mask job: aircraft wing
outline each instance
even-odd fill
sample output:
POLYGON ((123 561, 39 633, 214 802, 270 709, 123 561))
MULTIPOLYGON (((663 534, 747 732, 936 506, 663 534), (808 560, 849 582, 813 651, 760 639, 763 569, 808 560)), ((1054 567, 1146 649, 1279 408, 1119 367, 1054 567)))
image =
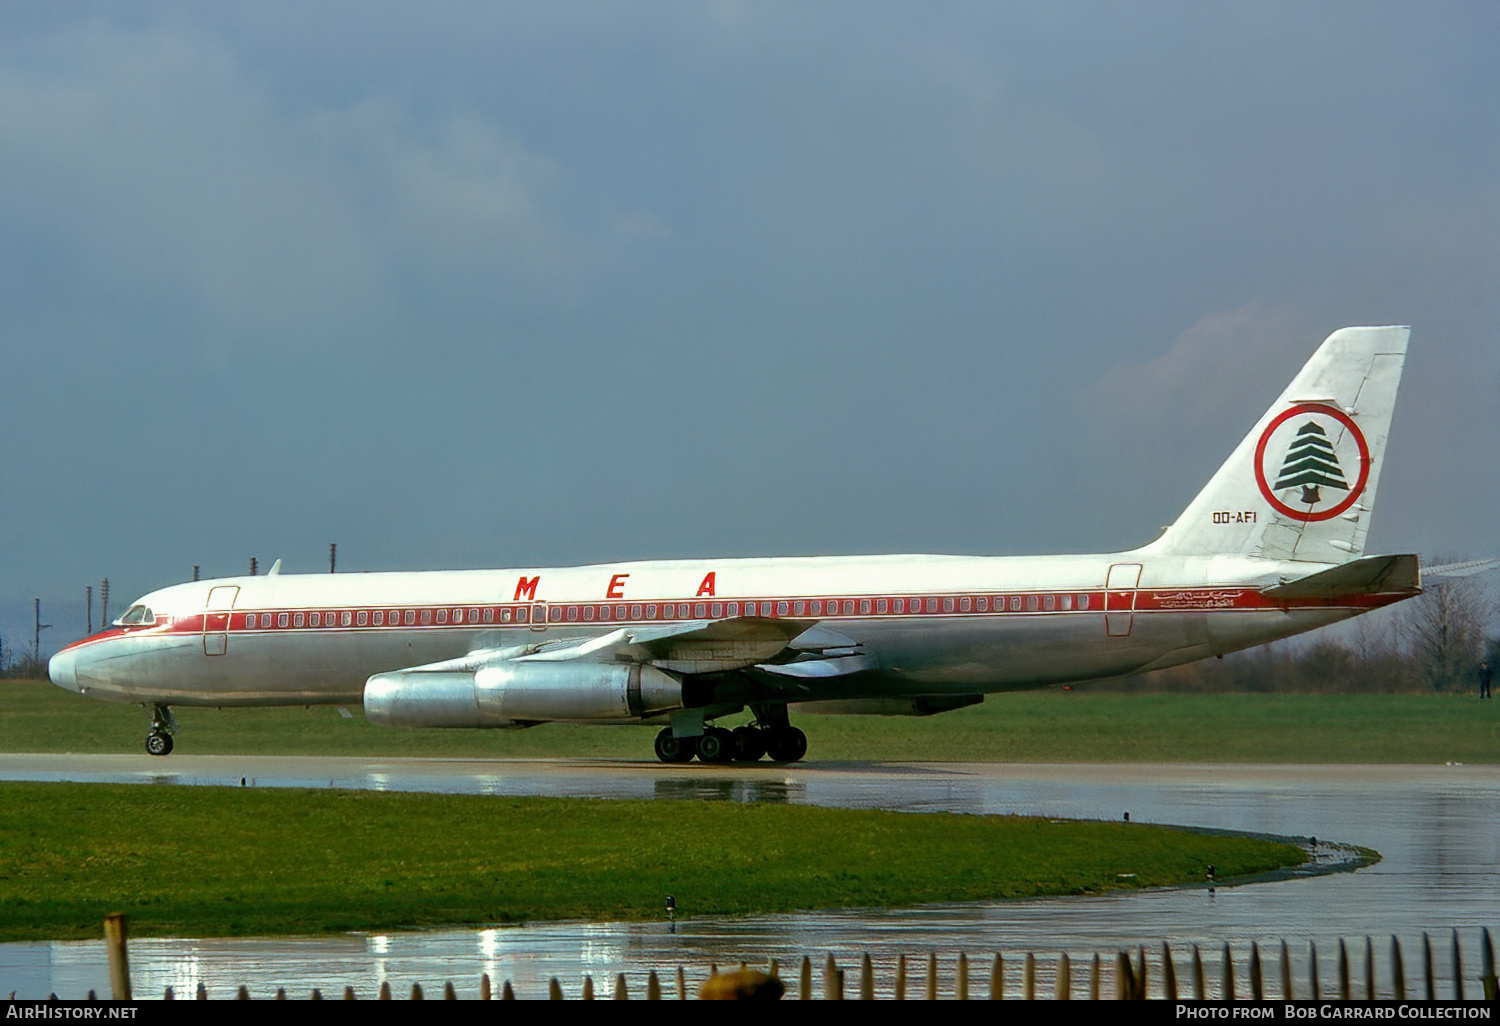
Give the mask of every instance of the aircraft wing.
MULTIPOLYGON (((806 650, 801 644, 791 647, 794 640, 808 632, 814 621, 752 617, 741 617, 732 619, 694 621, 681 624, 622 628, 590 640, 543 647, 538 651, 512 658, 527 662, 565 662, 574 661, 650 663, 660 669, 685 674, 724 672, 791 657, 806 650)), ((855 644, 850 639, 834 636, 845 645, 855 644)))
POLYGON ((1397 592, 1415 594, 1421 592, 1419 558, 1412 554, 1364 557, 1320 572, 1262 589, 1261 593, 1272 599, 1333 598, 1351 595, 1386 594, 1397 592))

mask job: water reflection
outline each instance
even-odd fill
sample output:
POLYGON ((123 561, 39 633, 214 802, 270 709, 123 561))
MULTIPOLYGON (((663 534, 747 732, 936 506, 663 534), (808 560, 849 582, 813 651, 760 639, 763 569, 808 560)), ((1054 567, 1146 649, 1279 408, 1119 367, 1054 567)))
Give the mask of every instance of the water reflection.
MULTIPOLYGON (((575 997, 586 974, 606 994, 620 970, 636 994, 654 969, 672 996, 677 965, 686 965, 694 988, 710 965, 764 964, 775 958, 794 982, 802 956, 811 955, 816 980, 830 952, 854 980, 860 956, 870 954, 882 993, 889 995, 898 958, 908 956, 910 995, 923 994, 929 953, 938 955, 940 993, 952 993, 958 952, 969 953, 973 993, 987 993, 997 951, 1007 994, 1020 995, 1026 950, 1039 953, 1036 987, 1050 995, 1060 951, 1070 955, 1075 994, 1085 994, 1095 951, 1109 958, 1122 947, 1146 956, 1151 979, 1160 980, 1162 941, 1172 944, 1178 978, 1187 988, 1194 945, 1200 950, 1210 997, 1219 993, 1225 944, 1243 996, 1253 943, 1259 946, 1270 993, 1280 998, 1280 944, 1286 938, 1297 996, 1336 993, 1340 941, 1358 994, 1371 967, 1382 996, 1392 993, 1391 935, 1404 946, 1408 993, 1416 996, 1426 931, 1441 995, 1452 994, 1451 927, 1461 931, 1469 993, 1476 994, 1480 927, 1500 924, 1500 767, 1431 767, 819 766, 724 770, 608 763, 526 763, 327 760, 232 760, 186 762, 172 782, 237 783, 242 774, 265 786, 306 786, 319 780, 380 789, 774 802, 1091 818, 1186 824, 1346 842, 1380 850, 1384 860, 1356 873, 1210 889, 1201 887, 1071 898, 889 910, 848 910, 727 920, 694 919, 688 895, 674 935, 666 923, 529 925, 525 927, 283 940, 139 940, 131 943, 132 972, 140 994, 189 993, 201 982, 216 996, 246 984, 255 996, 341 991, 346 984, 371 997, 385 979, 400 996, 418 982, 431 994, 452 978, 461 996, 477 996, 480 972, 513 981, 519 995, 543 996, 553 976, 575 997)), ((102 945, 96 943, 0 944, 0 989, 27 996, 78 995, 109 986, 102 945)), ((142 780, 143 771, 110 768, 75 758, 74 775, 142 780)))

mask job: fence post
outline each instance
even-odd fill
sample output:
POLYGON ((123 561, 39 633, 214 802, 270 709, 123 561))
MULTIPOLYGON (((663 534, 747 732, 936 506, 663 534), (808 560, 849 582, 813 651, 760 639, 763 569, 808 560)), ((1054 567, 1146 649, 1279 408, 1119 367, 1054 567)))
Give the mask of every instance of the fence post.
POLYGON ((480 1000, 487 1001, 492 1000, 491 986, 491 982, 487 973, 482 973, 480 980, 480 1000))
POLYGON ((1352 991, 1351 987, 1347 951, 1344 939, 1340 937, 1339 944, 1339 960, 1338 965, 1340 1000, 1347 1001, 1352 1000, 1352 991))
MULTIPOLYGON (((812 999, 812 976, 809 956, 804 956, 802 960, 799 973, 800 1000, 808 1000, 812 999)), ((679 968, 679 982, 681 978, 681 972, 679 968)))
POLYGON ((659 979, 655 970, 651 970, 648 976, 647 985, 647 1000, 657 1001, 661 1000, 661 991, 659 979))
POLYGON ((1164 996, 1166 1000, 1176 1001, 1178 997, 1175 969, 1168 944, 1163 941, 1163 980, 1164 996))
POLYGON ((1235 990, 1234 971, 1229 943, 1225 942, 1223 949, 1222 988, 1221 1000, 1232 1001, 1236 999, 1235 990))
POLYGON ((626 978, 622 972, 616 976, 613 1000, 628 1000, 628 992, 626 978))
POLYGON ((1398 1001, 1406 1001, 1406 994, 1403 959, 1398 938, 1392 934, 1392 963, 1394 998, 1398 1001))
POLYGON ((1293 979, 1288 945, 1283 938, 1280 947, 1280 965, 1283 982, 1283 996, 1288 1001, 1295 1000, 1293 979))
POLYGON ((107 946, 112 998, 116 1000, 132 1000, 127 949, 127 920, 124 913, 112 913, 105 916, 104 923, 105 938, 107 946))
POLYGON ((867 951, 862 957, 860 975, 860 1000, 874 1000, 873 966, 869 955, 867 951))
POLYGON ((1117 956, 1117 977, 1116 996, 1117 1000, 1130 1000, 1132 996, 1132 978, 1133 972, 1127 954, 1121 949, 1117 956))
POLYGON ((1069 957, 1065 951, 1059 954, 1056 988, 1056 1000, 1071 1000, 1071 969, 1069 957))
POLYGON ((1024 961, 1023 999, 1029 1001, 1035 1000, 1035 959, 1033 953, 1028 952, 1024 961))
POLYGON ((956 1000, 969 1000, 968 985, 968 967, 966 955, 963 951, 958 954, 956 977, 956 990, 955 994, 956 1000))
POLYGON ((1264 1000, 1264 993, 1261 961, 1257 942, 1252 941, 1252 948, 1250 966, 1250 976, 1251 1000, 1264 1000))
POLYGON ((1482 934, 1482 968, 1481 979, 1485 1000, 1492 1002, 1497 1001, 1497 976, 1493 945, 1488 928, 1484 927, 1482 934))
POLYGON ((1102 971, 1102 966, 1100 957, 1096 950, 1093 956, 1091 973, 1089 999, 1096 1001, 1101 999, 1102 971))
POLYGON ((906 958, 905 954, 899 954, 898 959, 894 984, 894 999, 900 1001, 906 999, 906 958))
POLYGON ((1193 979, 1194 999, 1200 1001, 1206 1000, 1204 973, 1200 950, 1197 945, 1193 945, 1193 979))
POLYGON ((1366 934, 1366 1000, 1376 1000, 1376 979, 1375 958, 1373 950, 1373 942, 1370 936, 1366 934))
POLYGON ((1309 960, 1310 998, 1315 1001, 1320 1000, 1320 990, 1315 942, 1310 939, 1309 944, 1309 960))
POLYGON ((937 1000, 938 980, 937 957, 934 951, 929 954, 926 986, 927 1000, 937 1000))
POLYGON ((997 952, 992 963, 991 975, 990 998, 994 1001, 1003 1000, 1004 990, 1003 960, 1001 954, 997 952))
POLYGON ((586 974, 583 979, 581 1000, 590 1001, 595 1000, 594 986, 591 975, 586 974))
POLYGON ((1462 969, 1459 939, 1456 927, 1452 932, 1452 960, 1454 987, 1454 1000, 1464 1001, 1462 969))
POLYGON ((1433 961, 1429 935, 1423 931, 1423 963, 1425 983, 1425 998, 1429 1001, 1436 1000, 1433 961))

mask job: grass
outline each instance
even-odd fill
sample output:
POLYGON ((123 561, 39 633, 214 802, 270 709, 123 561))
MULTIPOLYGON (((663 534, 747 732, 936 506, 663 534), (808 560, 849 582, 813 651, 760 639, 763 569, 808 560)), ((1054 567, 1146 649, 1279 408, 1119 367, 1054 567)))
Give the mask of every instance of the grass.
POLYGON ((1210 862, 1222 880, 1299 864, 1304 854, 1292 845, 1137 825, 711 802, 577 800, 310 790, 299 791, 4 782, 0 791, 0 941, 97 937, 105 913, 127 911, 133 935, 262 935, 384 930, 551 919, 657 920, 669 893, 685 917, 1030 897, 1201 882, 1210 862))
MULTIPOLYGON (((1114 694, 1082 688, 992 695, 981 705, 926 718, 798 715, 793 720, 809 734, 809 761, 1160 762, 1491 764, 1500 762, 1500 703, 1456 695, 1114 694)), ((291 754, 508 758, 617 758, 650 761, 653 728, 546 725, 522 731, 446 730, 407 731, 369 726, 356 706, 347 720, 332 708, 228 709, 173 707, 180 726, 177 751, 186 754, 291 754)), ((148 720, 142 707, 93 701, 41 682, 0 681, 0 752, 141 752, 148 720)))

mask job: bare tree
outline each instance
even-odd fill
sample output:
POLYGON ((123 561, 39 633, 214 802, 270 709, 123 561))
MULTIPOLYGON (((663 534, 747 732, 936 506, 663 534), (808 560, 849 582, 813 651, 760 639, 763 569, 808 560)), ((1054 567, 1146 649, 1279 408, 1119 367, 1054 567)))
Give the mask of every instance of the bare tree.
POLYGON ((1472 687, 1477 666, 1488 645, 1487 630, 1494 613, 1492 600, 1476 577, 1464 577, 1425 583, 1424 594, 1406 603, 1402 623, 1402 635, 1419 677, 1428 688, 1437 691, 1455 691, 1472 687))

